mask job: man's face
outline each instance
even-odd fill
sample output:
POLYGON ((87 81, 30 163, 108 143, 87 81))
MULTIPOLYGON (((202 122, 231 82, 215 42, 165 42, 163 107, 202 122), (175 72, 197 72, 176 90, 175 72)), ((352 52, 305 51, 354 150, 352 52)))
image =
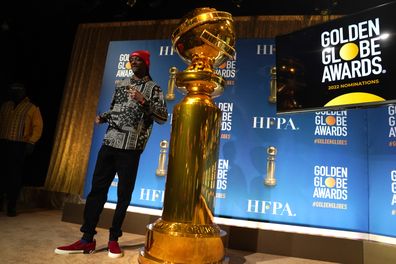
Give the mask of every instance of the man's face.
POLYGON ((25 89, 21 87, 11 87, 9 92, 10 94, 11 100, 13 100, 15 102, 19 102, 26 97, 25 89))
POLYGON ((145 75, 146 73, 146 66, 144 60, 137 56, 130 56, 129 59, 129 63, 130 61, 131 68, 135 75, 145 75))

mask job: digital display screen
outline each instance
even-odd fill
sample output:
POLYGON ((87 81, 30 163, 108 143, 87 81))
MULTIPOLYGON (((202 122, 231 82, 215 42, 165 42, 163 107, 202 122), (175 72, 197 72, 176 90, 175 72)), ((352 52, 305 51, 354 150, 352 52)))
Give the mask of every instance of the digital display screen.
POLYGON ((395 87, 396 75, 396 34, 395 14, 396 10, 396 1, 369 9, 355 14, 346 16, 324 23, 291 33, 275 37, 276 47, 277 108, 277 113, 289 113, 303 111, 312 111, 363 107, 388 104, 396 101, 396 91, 395 87))

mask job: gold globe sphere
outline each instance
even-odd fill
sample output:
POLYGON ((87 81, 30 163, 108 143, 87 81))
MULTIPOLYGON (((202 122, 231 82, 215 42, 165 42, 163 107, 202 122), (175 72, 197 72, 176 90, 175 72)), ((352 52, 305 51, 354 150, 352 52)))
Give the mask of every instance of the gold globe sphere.
POLYGON ((187 69, 176 74, 176 83, 177 87, 183 94, 200 91, 209 94, 213 98, 218 96, 223 92, 225 81, 223 77, 215 73, 214 68, 219 66, 228 60, 233 58, 235 54, 235 36, 232 16, 229 12, 219 11, 213 8, 205 7, 195 9, 188 13, 182 20, 172 35, 172 41, 174 48, 179 55, 188 65, 187 69))
POLYGON ((219 11, 213 8, 204 7, 195 9, 188 13, 182 20, 172 35, 172 41, 174 48, 186 63, 190 65, 193 61, 194 58, 200 58, 205 65, 202 65, 202 70, 208 70, 217 67, 229 59, 233 58, 235 54, 235 36, 232 16, 229 12, 219 11))

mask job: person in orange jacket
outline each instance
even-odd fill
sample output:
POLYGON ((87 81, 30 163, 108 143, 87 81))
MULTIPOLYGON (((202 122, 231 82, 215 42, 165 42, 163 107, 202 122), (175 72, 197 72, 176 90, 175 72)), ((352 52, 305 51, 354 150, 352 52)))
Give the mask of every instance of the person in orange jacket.
POLYGON ((0 154, 2 158, 0 159, 1 177, 0 195, 1 209, 3 209, 3 202, 4 194, 7 201, 7 215, 13 217, 17 215, 16 210, 17 201, 19 197, 20 190, 22 186, 22 177, 24 164, 28 155, 32 154, 35 145, 42 135, 43 125, 43 121, 39 107, 32 103, 27 96, 24 84, 20 83, 12 83, 9 88, 9 93, 10 99, 2 104, 0 108, 0 154))

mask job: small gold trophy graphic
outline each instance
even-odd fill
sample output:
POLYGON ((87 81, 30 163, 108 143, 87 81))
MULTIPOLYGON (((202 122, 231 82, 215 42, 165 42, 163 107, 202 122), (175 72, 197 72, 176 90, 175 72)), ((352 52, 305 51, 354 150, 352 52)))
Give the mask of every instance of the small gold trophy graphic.
POLYGON ((170 74, 168 82, 168 88, 166 96, 165 95, 166 100, 171 101, 175 99, 174 89, 175 85, 176 78, 176 74, 178 71, 178 69, 174 66, 170 68, 169 71, 170 74))
POLYGON ((276 185, 275 170, 275 156, 277 153, 277 149, 273 146, 271 146, 267 148, 267 155, 268 153, 267 162, 267 173, 266 177, 264 181, 265 185, 270 186, 274 186, 276 185))
POLYGON ((158 166, 156 170, 156 175, 159 176, 166 176, 167 173, 166 168, 166 157, 168 145, 168 141, 164 140, 163 139, 160 143, 160 153, 158 162, 158 166))
POLYGON ((145 247, 139 253, 139 263, 176 263, 180 264, 225 263, 225 251, 222 237, 226 234, 213 221, 214 202, 216 187, 217 165, 219 154, 220 131, 221 125, 221 112, 212 99, 221 94, 226 80, 216 73, 214 69, 234 56, 235 52, 235 39, 233 21, 231 14, 206 7, 195 9, 186 15, 172 35, 172 41, 174 48, 180 56, 188 65, 185 70, 176 74, 176 88, 186 95, 173 109, 171 136, 170 141, 168 167, 162 216, 153 223, 147 226, 145 247))
POLYGON ((276 75, 276 68, 274 65, 272 68, 271 66, 270 73, 271 78, 270 81, 270 94, 268 98, 268 101, 271 103, 276 103, 277 98, 276 94, 277 90, 276 75))

